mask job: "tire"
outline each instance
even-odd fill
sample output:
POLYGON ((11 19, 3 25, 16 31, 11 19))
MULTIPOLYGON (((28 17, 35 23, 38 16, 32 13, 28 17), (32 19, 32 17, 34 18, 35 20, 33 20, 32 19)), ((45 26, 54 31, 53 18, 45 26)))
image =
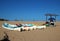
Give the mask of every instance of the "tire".
POLYGON ((30 29, 27 30, 30 31, 30 29))
POLYGON ((20 32, 22 32, 23 31, 21 27, 20 32))

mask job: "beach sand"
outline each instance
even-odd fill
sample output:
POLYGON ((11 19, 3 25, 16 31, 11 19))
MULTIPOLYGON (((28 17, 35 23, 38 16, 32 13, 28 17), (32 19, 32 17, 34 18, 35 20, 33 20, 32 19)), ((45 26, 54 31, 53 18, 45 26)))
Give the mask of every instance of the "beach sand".
MULTIPOLYGON (((45 29, 36 30, 28 31, 18 32, 20 31, 12 31, 2 28, 2 24, 6 21, 0 21, 0 39, 3 38, 4 34, 5 31, 8 35, 9 36, 9 40, 12 41, 60 41, 60 22, 56 22, 56 27, 48 27, 45 29)), ((40 21, 42 22, 37 21, 33 22, 34 21, 30 22, 31 21, 27 22, 28 21, 24 22, 18 21, 19 22, 15 21, 17 22, 13 21, 8 21, 6 22, 11 24, 22 23, 30 23, 38 25, 42 25, 44 22, 40 21)))

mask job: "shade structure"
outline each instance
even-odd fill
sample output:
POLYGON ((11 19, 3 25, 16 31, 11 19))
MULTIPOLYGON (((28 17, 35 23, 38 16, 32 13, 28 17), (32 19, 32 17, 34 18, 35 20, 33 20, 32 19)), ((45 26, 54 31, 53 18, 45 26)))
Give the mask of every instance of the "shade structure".
POLYGON ((50 16, 50 19, 53 15, 55 18, 55 23, 56 21, 56 16, 59 16, 56 14, 47 13, 46 15, 45 13, 46 18, 46 22, 48 20, 47 17, 50 16))
POLYGON ((52 14, 49 13, 45 14, 45 16, 59 16, 56 14, 52 14))

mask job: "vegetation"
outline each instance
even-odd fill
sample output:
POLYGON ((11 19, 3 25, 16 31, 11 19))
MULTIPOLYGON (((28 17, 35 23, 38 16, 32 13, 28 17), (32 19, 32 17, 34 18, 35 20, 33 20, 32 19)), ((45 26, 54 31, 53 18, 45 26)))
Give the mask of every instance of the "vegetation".
POLYGON ((6 19, 0 18, 0 21, 9 21, 6 19))

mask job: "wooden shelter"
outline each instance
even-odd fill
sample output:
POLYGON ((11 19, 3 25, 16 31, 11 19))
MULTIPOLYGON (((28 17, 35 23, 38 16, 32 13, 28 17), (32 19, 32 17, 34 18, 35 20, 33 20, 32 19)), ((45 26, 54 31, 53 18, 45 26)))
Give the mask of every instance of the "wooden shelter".
POLYGON ((46 17, 50 16, 50 19, 53 15, 55 18, 55 23, 56 21, 56 16, 59 16, 57 14, 53 14, 47 13, 46 15, 45 13, 46 19, 47 22, 48 18, 46 17))

